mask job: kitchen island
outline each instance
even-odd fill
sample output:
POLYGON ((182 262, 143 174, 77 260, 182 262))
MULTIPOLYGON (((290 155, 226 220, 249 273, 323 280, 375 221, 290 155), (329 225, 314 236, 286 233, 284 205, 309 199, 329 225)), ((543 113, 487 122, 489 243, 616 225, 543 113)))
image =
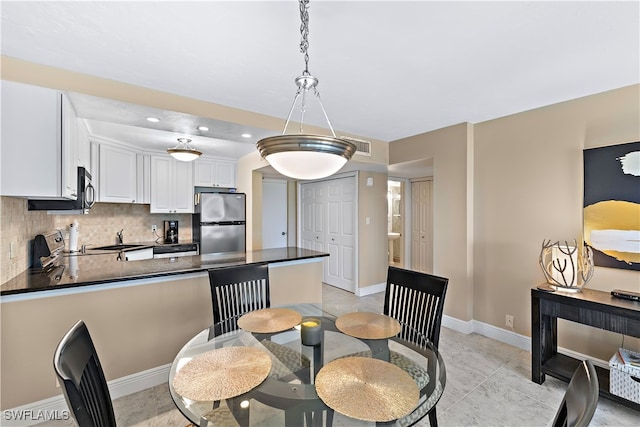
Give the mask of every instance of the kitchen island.
POLYGON ((116 253, 64 257, 56 272, 42 273, 24 272, 0 287, 1 317, 1 379, 2 409, 50 407, 48 401, 63 402, 60 388, 56 382, 52 363, 55 347, 66 331, 78 320, 84 320, 92 336, 114 398, 165 382, 171 361, 189 338, 212 323, 212 314, 208 269, 257 263, 269 265, 271 300, 273 305, 301 302, 322 302, 322 260, 329 254, 295 247, 287 247, 224 255, 204 255, 131 261, 118 261, 116 253))

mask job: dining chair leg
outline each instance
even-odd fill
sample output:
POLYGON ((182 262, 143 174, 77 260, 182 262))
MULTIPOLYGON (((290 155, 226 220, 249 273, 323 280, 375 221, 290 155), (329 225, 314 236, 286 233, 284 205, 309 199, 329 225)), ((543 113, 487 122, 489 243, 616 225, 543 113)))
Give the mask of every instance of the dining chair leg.
POLYGON ((435 407, 428 413, 430 425, 432 427, 437 427, 438 423, 437 422, 436 411, 436 407, 435 407))
POLYGON ((330 409, 326 411, 326 427, 332 427, 333 418, 334 412, 332 409, 330 409))

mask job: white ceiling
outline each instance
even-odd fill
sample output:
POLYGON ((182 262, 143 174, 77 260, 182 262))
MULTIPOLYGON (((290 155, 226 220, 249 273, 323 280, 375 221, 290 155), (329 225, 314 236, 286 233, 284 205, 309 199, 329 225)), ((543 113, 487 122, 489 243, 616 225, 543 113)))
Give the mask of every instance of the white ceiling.
MULTIPOLYGON (((475 123, 640 82, 640 2, 516 1, 482 2, 436 1, 344 1, 310 0, 309 72, 319 78, 323 103, 336 131, 390 141, 465 121, 475 123)), ((298 48, 300 20, 297 1, 123 1, 45 2, 1 1, 3 55, 181 95, 281 118, 284 122, 295 93, 294 78, 303 72, 304 62, 298 48)), ((78 95, 72 99, 80 116, 89 119, 92 133, 110 139, 126 138, 129 142, 166 148, 179 136, 191 133, 197 148, 227 157, 239 157, 253 150, 256 139, 273 133, 250 128, 253 137, 246 141, 237 135, 245 130, 236 125, 207 119, 212 131, 199 134, 188 131, 204 120, 179 113, 154 111, 167 116, 160 131, 152 131, 142 117, 155 112, 144 108, 78 95)), ((304 122, 326 127, 323 117, 310 111, 304 122)))

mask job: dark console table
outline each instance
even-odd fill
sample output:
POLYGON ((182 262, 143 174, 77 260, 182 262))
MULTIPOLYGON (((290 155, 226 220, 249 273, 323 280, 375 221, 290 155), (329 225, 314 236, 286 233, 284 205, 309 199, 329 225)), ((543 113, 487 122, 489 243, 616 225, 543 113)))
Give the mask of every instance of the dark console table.
MULTIPOLYGON (((626 335, 640 337, 640 303, 613 297, 608 292, 586 289, 579 293, 547 292, 532 287, 531 292, 532 340, 532 381, 542 385, 546 374, 564 381, 568 382, 581 361, 557 352, 557 319, 559 318, 626 335)), ((609 393, 609 370, 596 366, 600 388, 600 395, 636 410, 640 410, 640 404, 631 401, 609 393)))

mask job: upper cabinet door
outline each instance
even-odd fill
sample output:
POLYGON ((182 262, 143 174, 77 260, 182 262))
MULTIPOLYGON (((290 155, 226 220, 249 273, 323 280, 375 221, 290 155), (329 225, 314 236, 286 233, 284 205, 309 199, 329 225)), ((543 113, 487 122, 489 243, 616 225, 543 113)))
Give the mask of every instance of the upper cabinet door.
POLYGON ((173 182, 174 186, 173 191, 173 213, 193 213, 194 207, 193 173, 192 162, 186 162, 174 160, 173 167, 173 182))
POLYGON ((1 98, 2 102, 1 117, 1 182, 0 195, 41 198, 73 198, 68 188, 63 191, 62 108, 62 94, 57 90, 2 80, 1 85, 1 98))
POLYGON ((89 132, 83 119, 76 119, 77 137, 76 145, 77 159, 77 166, 82 166, 93 175, 97 170, 92 168, 91 161, 91 143, 89 137, 89 132))
POLYGON ((151 200, 150 213, 193 213, 193 198, 194 194, 193 175, 193 162, 186 162, 178 161, 167 155, 151 155, 151 200))
POLYGON ((77 199, 77 179, 79 129, 78 130, 77 116, 73 107, 66 95, 61 94, 62 116, 62 187, 64 196, 73 199, 77 199))
POLYGON ((214 186, 231 188, 235 188, 236 184, 236 163, 229 161, 216 161, 216 179, 217 185, 214 186))
POLYGON ((123 148, 104 144, 100 144, 99 149, 99 202, 105 202, 128 203, 136 203, 137 191, 137 153, 123 148))
POLYGON ((232 161, 217 159, 204 159, 200 158, 194 161, 194 185, 197 186, 214 187, 235 188, 236 184, 236 163, 232 161))

